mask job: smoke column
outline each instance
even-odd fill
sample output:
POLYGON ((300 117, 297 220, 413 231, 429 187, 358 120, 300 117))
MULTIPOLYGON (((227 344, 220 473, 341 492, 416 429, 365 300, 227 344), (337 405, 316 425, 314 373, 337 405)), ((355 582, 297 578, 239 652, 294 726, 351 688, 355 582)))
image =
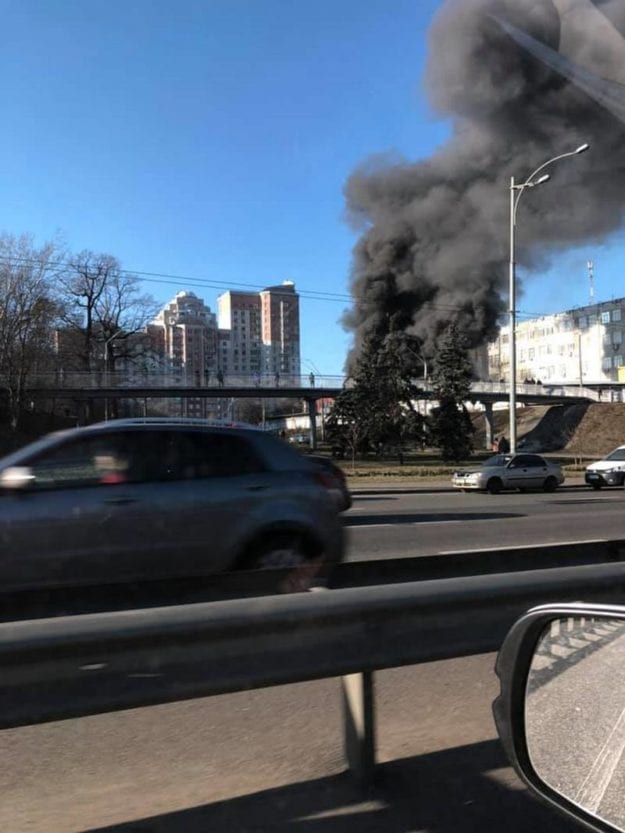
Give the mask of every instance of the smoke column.
POLYGON ((407 331, 421 340, 426 354, 433 355, 439 335, 454 320, 474 347, 494 337, 507 302, 508 186, 512 174, 520 182, 545 160, 589 141, 591 151, 552 166, 550 182, 523 197, 517 239, 517 262, 524 267, 542 268, 556 252, 573 244, 601 240, 624 224, 625 192, 625 1, 615 0, 445 0, 429 33, 429 55, 425 83, 432 106, 453 123, 453 136, 429 160, 388 165, 370 160, 350 176, 345 187, 348 217, 365 229, 354 250, 351 288, 354 304, 343 320, 354 333, 354 348, 347 363, 352 364, 368 334, 384 335, 391 328, 407 331))

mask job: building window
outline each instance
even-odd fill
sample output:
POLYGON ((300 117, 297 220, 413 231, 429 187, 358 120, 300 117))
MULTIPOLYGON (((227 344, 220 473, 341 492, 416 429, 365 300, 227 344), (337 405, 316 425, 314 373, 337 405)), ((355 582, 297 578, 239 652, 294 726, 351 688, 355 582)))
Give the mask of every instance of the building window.
POLYGON ((588 319, 584 316, 580 316, 578 321, 578 325, 580 329, 586 329, 586 328, 588 324, 588 319))
POLYGON ((610 313, 611 312, 607 311, 601 313, 601 323, 602 323, 606 324, 610 322, 610 313))
POLYGON ((621 355, 616 355, 614 358, 614 367, 617 368, 622 366, 623 364, 623 356, 621 355))
POLYGON ((530 348, 528 351, 528 357, 530 361, 535 359, 535 348, 530 348))
POLYGON ((603 358, 602 364, 602 368, 605 370, 610 370, 612 367, 612 358, 608 356, 603 358))
POLYGON ((622 319, 622 314, 621 309, 616 309, 612 310, 612 321, 615 322, 620 322, 622 319))

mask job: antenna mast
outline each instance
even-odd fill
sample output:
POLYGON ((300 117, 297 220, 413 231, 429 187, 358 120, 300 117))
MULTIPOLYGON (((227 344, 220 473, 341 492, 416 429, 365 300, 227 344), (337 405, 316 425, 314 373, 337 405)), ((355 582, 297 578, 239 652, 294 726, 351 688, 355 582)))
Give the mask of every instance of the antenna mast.
POLYGON ((594 284, 594 265, 592 260, 588 260, 587 265, 589 285, 589 303, 592 305, 594 302, 595 287, 594 284))

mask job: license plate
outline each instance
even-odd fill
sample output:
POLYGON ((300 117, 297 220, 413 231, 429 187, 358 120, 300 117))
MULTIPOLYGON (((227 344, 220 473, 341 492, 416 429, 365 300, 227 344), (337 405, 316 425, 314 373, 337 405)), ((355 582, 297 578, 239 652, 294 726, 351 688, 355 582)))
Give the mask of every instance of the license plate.
POLYGON ((599 475, 598 474, 590 473, 588 475, 588 479, 599 479, 599 475))

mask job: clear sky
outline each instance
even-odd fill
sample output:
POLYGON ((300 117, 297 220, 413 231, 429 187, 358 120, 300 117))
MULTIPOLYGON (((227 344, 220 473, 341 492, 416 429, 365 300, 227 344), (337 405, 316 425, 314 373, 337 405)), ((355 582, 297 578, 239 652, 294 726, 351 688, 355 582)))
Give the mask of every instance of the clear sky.
MULTIPOLYGON (((265 285, 292 278, 300 291, 347 293, 351 249, 357 237, 344 221, 342 187, 351 170, 370 155, 389 152, 415 159, 426 156, 446 138, 449 126, 435 119, 420 88, 428 26, 439 0, 60 0, 0 0, 3 24, 0 64, 1 129, 0 134, 0 230, 32 233, 40 243, 60 232, 71 251, 86 248, 118 256, 126 270, 189 276, 213 285, 146 280, 145 288, 163 303, 183 287, 193 289, 214 308, 217 293, 233 284, 265 285)), ((520 307, 543 313, 587 302, 586 259, 594 259, 598 299, 625 294, 620 277, 621 248, 617 244, 564 254, 550 272, 532 280, 520 307)), ((302 298, 302 367, 332 374, 341 371, 348 340, 338 320, 348 300, 318 300, 302 298)))

